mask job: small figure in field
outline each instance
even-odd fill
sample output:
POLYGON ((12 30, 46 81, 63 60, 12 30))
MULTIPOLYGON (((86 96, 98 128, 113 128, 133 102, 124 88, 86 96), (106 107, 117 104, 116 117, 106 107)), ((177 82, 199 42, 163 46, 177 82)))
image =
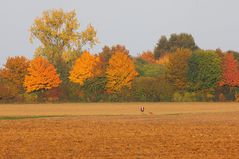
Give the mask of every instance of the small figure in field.
POLYGON ((142 113, 143 112, 144 112, 145 109, 142 105, 140 109, 142 113))

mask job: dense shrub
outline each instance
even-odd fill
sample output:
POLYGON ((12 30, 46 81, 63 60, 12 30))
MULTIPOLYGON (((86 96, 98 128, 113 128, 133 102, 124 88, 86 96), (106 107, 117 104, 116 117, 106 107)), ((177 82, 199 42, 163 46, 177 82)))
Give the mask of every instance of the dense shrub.
POLYGON ((132 89, 131 92, 131 100, 134 101, 152 101, 150 102, 157 101, 170 101, 171 99, 171 95, 173 91, 172 88, 167 82, 164 78, 145 77, 138 77, 133 83, 132 89))
POLYGON ((1 80, 0 81, 0 101, 1 103, 10 102, 10 101, 14 102, 16 97, 18 94, 18 89, 15 84, 12 83, 4 80, 5 81, 1 80))
POLYGON ((161 77, 165 75, 166 67, 163 65, 158 64, 148 63, 145 61, 141 59, 137 59, 136 62, 136 68, 137 72, 141 75, 139 76, 150 77, 161 77))
POLYGON ((25 93, 23 94, 24 102, 25 103, 37 103, 38 97, 37 95, 33 93, 29 94, 30 93, 25 93))
POLYGON ((176 102, 193 102, 197 101, 197 98, 196 93, 191 92, 193 93, 187 92, 183 93, 175 92, 173 96, 173 101, 176 102))

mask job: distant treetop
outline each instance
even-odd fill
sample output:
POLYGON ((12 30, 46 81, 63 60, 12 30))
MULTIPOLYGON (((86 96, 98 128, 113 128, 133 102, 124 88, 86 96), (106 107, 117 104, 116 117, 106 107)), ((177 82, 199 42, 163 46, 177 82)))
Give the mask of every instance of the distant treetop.
POLYGON ((169 39, 168 40, 166 36, 161 36, 161 37, 154 50, 154 55, 156 59, 160 58, 162 56, 167 53, 171 52, 175 52, 177 48, 184 48, 191 49, 193 51, 199 48, 196 44, 192 35, 191 34, 183 33, 178 34, 172 33, 174 34, 171 34, 169 39))

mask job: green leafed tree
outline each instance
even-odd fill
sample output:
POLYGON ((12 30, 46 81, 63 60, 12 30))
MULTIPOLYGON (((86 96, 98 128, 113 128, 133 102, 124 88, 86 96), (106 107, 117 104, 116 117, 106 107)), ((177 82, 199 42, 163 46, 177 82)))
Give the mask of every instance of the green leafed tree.
POLYGON ((166 36, 162 36, 156 46, 154 51, 154 55, 156 59, 160 58, 161 57, 167 53, 170 52, 175 52, 177 48, 186 48, 191 50, 195 50, 199 48, 197 46, 192 35, 191 34, 183 33, 177 34, 173 33, 175 34, 171 34, 169 39, 168 40, 166 36))
POLYGON ((154 50, 154 55, 156 59, 160 58, 162 56, 167 52, 170 50, 169 45, 169 44, 168 40, 166 36, 161 36, 161 37, 154 50))
POLYGON ((193 53, 193 54, 189 61, 189 69, 188 76, 189 80, 193 85, 194 89, 199 90, 214 88, 217 86, 222 74, 221 67, 222 60, 220 56, 214 51, 208 50, 198 50, 194 52, 193 53))

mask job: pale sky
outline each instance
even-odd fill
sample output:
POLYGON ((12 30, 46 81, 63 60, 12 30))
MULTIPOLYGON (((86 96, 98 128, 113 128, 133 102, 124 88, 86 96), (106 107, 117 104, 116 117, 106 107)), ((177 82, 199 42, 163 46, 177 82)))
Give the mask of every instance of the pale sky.
POLYGON ((91 52, 99 52, 104 45, 110 45, 121 44, 127 47, 132 55, 136 55, 145 50, 153 50, 154 47, 161 35, 169 35, 173 33, 187 32, 193 35, 198 46, 204 49, 213 49, 220 48, 224 50, 239 50, 239 19, 239 0, 0 0, 0 66, 5 63, 7 56, 23 55, 32 58, 35 49, 38 44, 32 45, 29 41, 29 29, 36 17, 41 15, 44 10, 61 8, 67 11, 75 9, 83 30, 86 25, 90 23, 95 27, 98 32, 98 36, 101 43, 96 46, 91 52))

